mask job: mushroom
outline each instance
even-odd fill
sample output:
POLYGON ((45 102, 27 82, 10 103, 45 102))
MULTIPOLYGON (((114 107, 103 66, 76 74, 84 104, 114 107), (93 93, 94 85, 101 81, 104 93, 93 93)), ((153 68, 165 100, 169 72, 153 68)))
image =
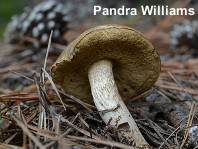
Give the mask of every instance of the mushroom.
POLYGON ((94 103, 99 112, 101 117, 106 124, 115 127, 117 130, 120 140, 126 140, 135 147, 146 148, 150 147, 143 137, 138 128, 133 118, 124 103, 128 100, 150 89, 156 81, 160 72, 160 64, 161 66, 159 55, 153 46, 144 36, 134 29, 125 26, 113 25, 105 25, 93 28, 86 31, 68 45, 54 64, 51 69, 51 75, 55 83, 60 84, 64 91, 71 94, 84 101, 92 104, 94 103))

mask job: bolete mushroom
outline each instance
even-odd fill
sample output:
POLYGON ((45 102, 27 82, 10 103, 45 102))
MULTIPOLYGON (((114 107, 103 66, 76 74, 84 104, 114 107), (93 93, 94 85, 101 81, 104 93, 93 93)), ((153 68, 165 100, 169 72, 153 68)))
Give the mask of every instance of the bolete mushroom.
POLYGON ((66 48, 51 68, 51 74, 54 82, 61 85, 65 92, 69 93, 88 103, 95 103, 95 105, 100 112, 100 116, 107 125, 111 125, 117 129, 120 140, 124 138, 128 140, 133 146, 143 148, 149 148, 149 146, 143 137, 130 113, 124 103, 128 100, 150 89, 156 81, 160 72, 160 59, 157 52, 153 46, 144 36, 134 29, 125 26, 113 25, 103 25, 105 26, 100 26, 87 30, 71 43, 66 48))

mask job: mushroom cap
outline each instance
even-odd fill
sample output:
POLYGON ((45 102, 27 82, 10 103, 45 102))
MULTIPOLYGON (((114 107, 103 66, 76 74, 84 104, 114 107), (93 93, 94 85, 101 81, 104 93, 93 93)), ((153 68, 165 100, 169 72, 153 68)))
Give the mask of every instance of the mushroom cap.
POLYGON ((111 61, 113 65, 113 72, 114 78, 120 94, 124 102, 143 93, 151 88, 157 80, 160 73, 161 67, 160 57, 152 44, 142 34, 135 30, 129 27, 116 25, 105 25, 103 26, 99 26, 88 30, 83 33, 71 43, 67 47, 62 53, 54 64, 51 69, 51 75, 55 83, 60 84, 64 91, 88 103, 93 104, 93 100, 90 86, 88 78, 88 69, 93 63, 103 59, 106 59, 111 61))

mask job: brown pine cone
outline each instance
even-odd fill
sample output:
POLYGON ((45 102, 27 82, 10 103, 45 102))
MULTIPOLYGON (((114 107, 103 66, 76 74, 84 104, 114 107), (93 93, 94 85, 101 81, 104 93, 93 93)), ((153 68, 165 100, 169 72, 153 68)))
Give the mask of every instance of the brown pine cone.
POLYGON ((64 5, 56 1, 50 0, 51 1, 46 1, 39 4, 35 6, 32 10, 29 8, 25 8, 23 13, 19 16, 13 16, 11 22, 9 23, 5 32, 5 38, 6 42, 14 44, 19 44, 32 45, 35 47, 41 47, 39 46, 43 44, 41 43, 46 43, 48 40, 51 30, 53 30, 53 33, 52 42, 59 43, 66 42, 61 39, 61 36, 68 30, 68 26, 70 19, 69 13, 65 7, 64 6, 64 5), (24 40, 24 36, 35 38, 37 42, 33 42, 24 40))
POLYGON ((189 20, 185 20, 183 23, 183 24, 178 25, 174 25, 173 29, 170 34, 171 36, 171 45, 172 49, 178 51, 179 53, 181 52, 193 54, 195 56, 197 56, 198 54, 198 43, 197 45, 198 39, 198 21, 195 20, 191 22, 189 20))

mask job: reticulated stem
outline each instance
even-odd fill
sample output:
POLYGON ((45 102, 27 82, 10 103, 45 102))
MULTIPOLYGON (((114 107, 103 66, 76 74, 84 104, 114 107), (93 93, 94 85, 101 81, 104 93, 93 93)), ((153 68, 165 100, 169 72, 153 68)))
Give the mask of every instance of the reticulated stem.
POLYGON ((147 143, 140 132, 133 118, 122 100, 117 88, 114 78, 112 68, 112 64, 110 61, 106 60, 102 60, 98 62, 96 62, 89 68, 88 75, 91 88, 91 90, 95 105, 100 113, 100 115, 104 122, 108 125, 110 125, 116 128, 118 132, 119 137, 123 142, 123 139, 127 140, 130 145, 131 143, 135 147, 149 148, 147 143))

